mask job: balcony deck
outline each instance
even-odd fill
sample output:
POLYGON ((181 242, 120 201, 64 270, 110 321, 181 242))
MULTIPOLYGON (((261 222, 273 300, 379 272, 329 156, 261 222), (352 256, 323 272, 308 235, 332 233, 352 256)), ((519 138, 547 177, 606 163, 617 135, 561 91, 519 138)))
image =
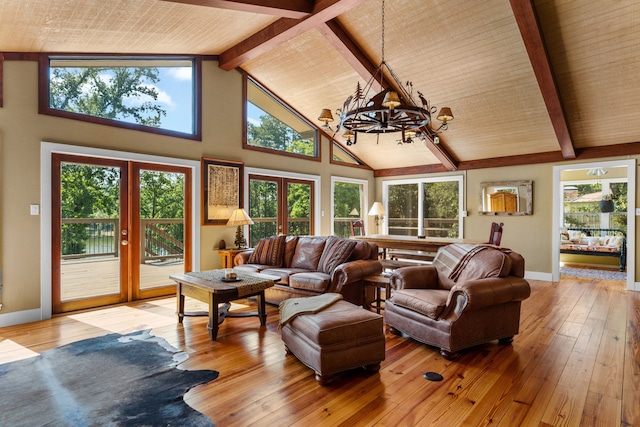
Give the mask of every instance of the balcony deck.
MULTIPOLYGON (((63 260, 61 266, 62 281, 61 292, 63 301, 67 301, 92 296, 112 294, 119 292, 119 258, 111 257, 99 257, 97 258, 88 258, 63 260)), ((172 259, 164 260, 149 261, 140 265, 140 289, 147 289, 175 284, 168 276, 184 272, 182 259, 172 259)))

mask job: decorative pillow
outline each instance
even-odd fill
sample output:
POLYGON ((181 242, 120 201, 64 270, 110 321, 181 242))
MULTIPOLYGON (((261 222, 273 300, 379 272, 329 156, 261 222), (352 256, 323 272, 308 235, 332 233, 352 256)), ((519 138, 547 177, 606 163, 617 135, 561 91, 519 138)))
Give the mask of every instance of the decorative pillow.
POLYGON ((589 246, 597 246, 599 243, 599 238, 597 237, 592 236, 586 238, 586 241, 589 246))
POLYGON ((568 231, 569 235, 569 240, 574 243, 578 243, 580 242, 582 238, 582 234, 581 231, 577 230, 570 230, 568 231))
POLYGON ((348 260, 357 243, 355 240, 347 239, 331 236, 328 239, 319 262, 319 270, 330 275, 336 267, 348 260))
POLYGON ((623 236, 611 236, 609 239, 607 246, 610 247, 618 248, 619 249, 622 243, 623 236))
POLYGON ((275 236, 268 238, 261 239, 252 253, 249 257, 248 262, 250 264, 257 264, 274 266, 278 267, 282 266, 285 243, 286 236, 275 236))

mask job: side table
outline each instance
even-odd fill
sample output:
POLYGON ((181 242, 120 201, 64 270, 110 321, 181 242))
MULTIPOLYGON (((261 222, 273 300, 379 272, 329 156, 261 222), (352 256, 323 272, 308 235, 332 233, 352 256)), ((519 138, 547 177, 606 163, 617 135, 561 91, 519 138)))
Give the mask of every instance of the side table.
POLYGON ((221 268, 233 268, 233 259, 237 253, 246 251, 248 249, 220 249, 216 252, 221 256, 222 266, 221 268))
POLYGON ((390 285, 390 277, 387 275, 378 274, 372 275, 363 278, 364 286, 363 302, 366 308, 375 310, 378 315, 380 311, 384 309, 383 305, 385 301, 390 295, 391 290, 390 285), (369 303, 366 299, 367 291, 366 291, 369 286, 375 287, 375 299, 369 303), (383 299, 381 292, 384 287, 385 294, 383 299))

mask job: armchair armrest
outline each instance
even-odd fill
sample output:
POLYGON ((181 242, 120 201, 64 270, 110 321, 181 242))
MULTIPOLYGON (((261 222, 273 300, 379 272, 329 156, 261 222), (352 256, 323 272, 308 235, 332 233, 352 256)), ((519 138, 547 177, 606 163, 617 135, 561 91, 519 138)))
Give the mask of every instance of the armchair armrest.
POLYGON ((382 264, 377 260, 368 259, 366 260, 355 260, 341 264, 332 272, 331 284, 329 292, 340 292, 343 287, 351 283, 360 282, 363 278, 374 274, 378 274, 382 272, 382 264))
POLYGON ((501 304, 513 301, 521 301, 529 297, 531 292, 529 283, 525 279, 513 276, 495 277, 466 281, 455 285, 451 290, 447 303, 447 307, 452 306, 454 311, 458 313, 464 310, 473 310, 484 307, 501 304))
POLYGON ((249 249, 249 250, 237 253, 234 257, 233 262, 234 266, 238 265, 247 264, 250 256, 253 251, 253 249, 249 249))
POLYGON ((392 274, 390 280, 391 289, 437 289, 439 282, 437 271, 432 265, 421 265, 419 266, 415 266, 403 267, 395 270, 392 274))

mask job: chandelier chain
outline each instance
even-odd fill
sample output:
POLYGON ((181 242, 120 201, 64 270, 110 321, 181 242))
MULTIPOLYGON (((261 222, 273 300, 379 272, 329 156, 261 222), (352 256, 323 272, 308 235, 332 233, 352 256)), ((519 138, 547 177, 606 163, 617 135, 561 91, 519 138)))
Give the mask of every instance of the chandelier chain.
POLYGON ((385 64, 385 0, 382 0, 382 17, 381 24, 382 22, 381 35, 381 64, 385 64))

